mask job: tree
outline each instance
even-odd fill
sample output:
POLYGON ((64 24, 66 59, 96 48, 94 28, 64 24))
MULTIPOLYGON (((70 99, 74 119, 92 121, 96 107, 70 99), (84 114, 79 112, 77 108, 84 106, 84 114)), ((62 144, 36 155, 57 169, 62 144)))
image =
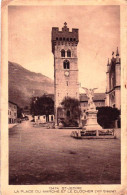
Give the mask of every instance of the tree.
POLYGON ((49 115, 54 114, 54 101, 52 100, 53 99, 45 95, 44 95, 40 97, 36 97, 32 98, 30 106, 30 109, 31 113, 33 116, 38 115, 44 115, 48 116, 49 115))
POLYGON ((66 126, 78 126, 78 124, 80 120, 81 111, 80 104, 79 100, 74 98, 69 97, 65 97, 63 101, 62 100, 61 104, 63 107, 65 111, 65 121, 64 121, 66 126))
POLYGON ((114 125, 115 120, 116 120, 118 119, 120 114, 120 110, 116 109, 118 108, 106 107, 97 107, 98 112, 97 115, 97 120, 100 125, 104 128, 112 128, 114 125))

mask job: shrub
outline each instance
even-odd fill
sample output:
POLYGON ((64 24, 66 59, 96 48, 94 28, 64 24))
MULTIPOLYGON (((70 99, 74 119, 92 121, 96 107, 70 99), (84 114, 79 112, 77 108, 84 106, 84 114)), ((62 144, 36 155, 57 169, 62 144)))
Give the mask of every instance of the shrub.
POLYGON ((107 107, 97 107, 98 112, 97 115, 97 120, 100 125, 104 128, 113 128, 114 126, 115 120, 117 120, 119 118, 120 112, 117 108, 107 107))

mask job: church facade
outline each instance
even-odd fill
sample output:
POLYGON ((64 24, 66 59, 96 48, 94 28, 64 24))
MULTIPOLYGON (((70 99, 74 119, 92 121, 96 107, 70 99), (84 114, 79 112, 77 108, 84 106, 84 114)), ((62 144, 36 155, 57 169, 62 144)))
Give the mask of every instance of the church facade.
POLYGON ((54 56, 54 93, 55 113, 56 124, 58 123, 57 118, 57 113, 58 109, 61 105, 61 103, 65 97, 69 97, 79 99, 79 92, 78 73, 78 63, 77 50, 77 46, 79 41, 79 37, 78 30, 79 29, 73 28, 71 32, 67 26, 67 23, 65 22, 61 32, 58 27, 53 27, 52 30, 52 52, 54 56))
POLYGON ((109 61, 108 59, 107 67, 106 78, 107 76, 107 81, 106 98, 106 106, 109 106, 117 108, 120 110, 121 108, 121 63, 118 49, 117 47, 116 56, 114 56, 114 51, 112 54, 112 58, 110 62, 109 61))

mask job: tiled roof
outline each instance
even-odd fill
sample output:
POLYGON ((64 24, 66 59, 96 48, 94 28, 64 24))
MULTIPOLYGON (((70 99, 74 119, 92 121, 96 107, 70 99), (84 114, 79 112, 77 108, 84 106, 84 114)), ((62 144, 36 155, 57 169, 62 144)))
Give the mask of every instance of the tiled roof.
MULTIPOLYGON (((106 97, 105 93, 94 93, 94 97, 93 100, 96 101, 104 101, 106 97)), ((88 96, 87 98, 86 94, 82 93, 84 94, 80 94, 80 99, 81 103, 83 101, 88 101, 88 96)), ((52 98, 54 101, 54 94, 48 94, 45 96, 52 98)))
POLYGON ((8 102, 17 106, 17 104, 11 101, 8 102))
MULTIPOLYGON (((93 100, 96 101, 104 101, 106 97, 105 93, 95 93, 94 96, 93 100)), ((88 96, 87 98, 86 94, 80 94, 80 102, 87 101, 88 101, 88 96)))

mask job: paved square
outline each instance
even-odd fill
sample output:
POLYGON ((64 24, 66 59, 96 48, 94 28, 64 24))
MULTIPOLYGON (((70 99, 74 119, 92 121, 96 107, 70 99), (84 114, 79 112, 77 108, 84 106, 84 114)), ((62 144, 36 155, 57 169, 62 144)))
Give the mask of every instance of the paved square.
MULTIPOLYGON (((58 129, 45 129, 41 127, 33 127, 32 122, 26 121, 9 130, 9 184, 22 185, 29 184, 33 185, 42 184, 120 184, 120 143, 120 136, 118 139, 92 140, 87 140, 85 139, 81 140, 75 139, 70 136, 72 130, 58 129)), ((120 130, 118 130, 118 134, 120 134, 120 130)))

